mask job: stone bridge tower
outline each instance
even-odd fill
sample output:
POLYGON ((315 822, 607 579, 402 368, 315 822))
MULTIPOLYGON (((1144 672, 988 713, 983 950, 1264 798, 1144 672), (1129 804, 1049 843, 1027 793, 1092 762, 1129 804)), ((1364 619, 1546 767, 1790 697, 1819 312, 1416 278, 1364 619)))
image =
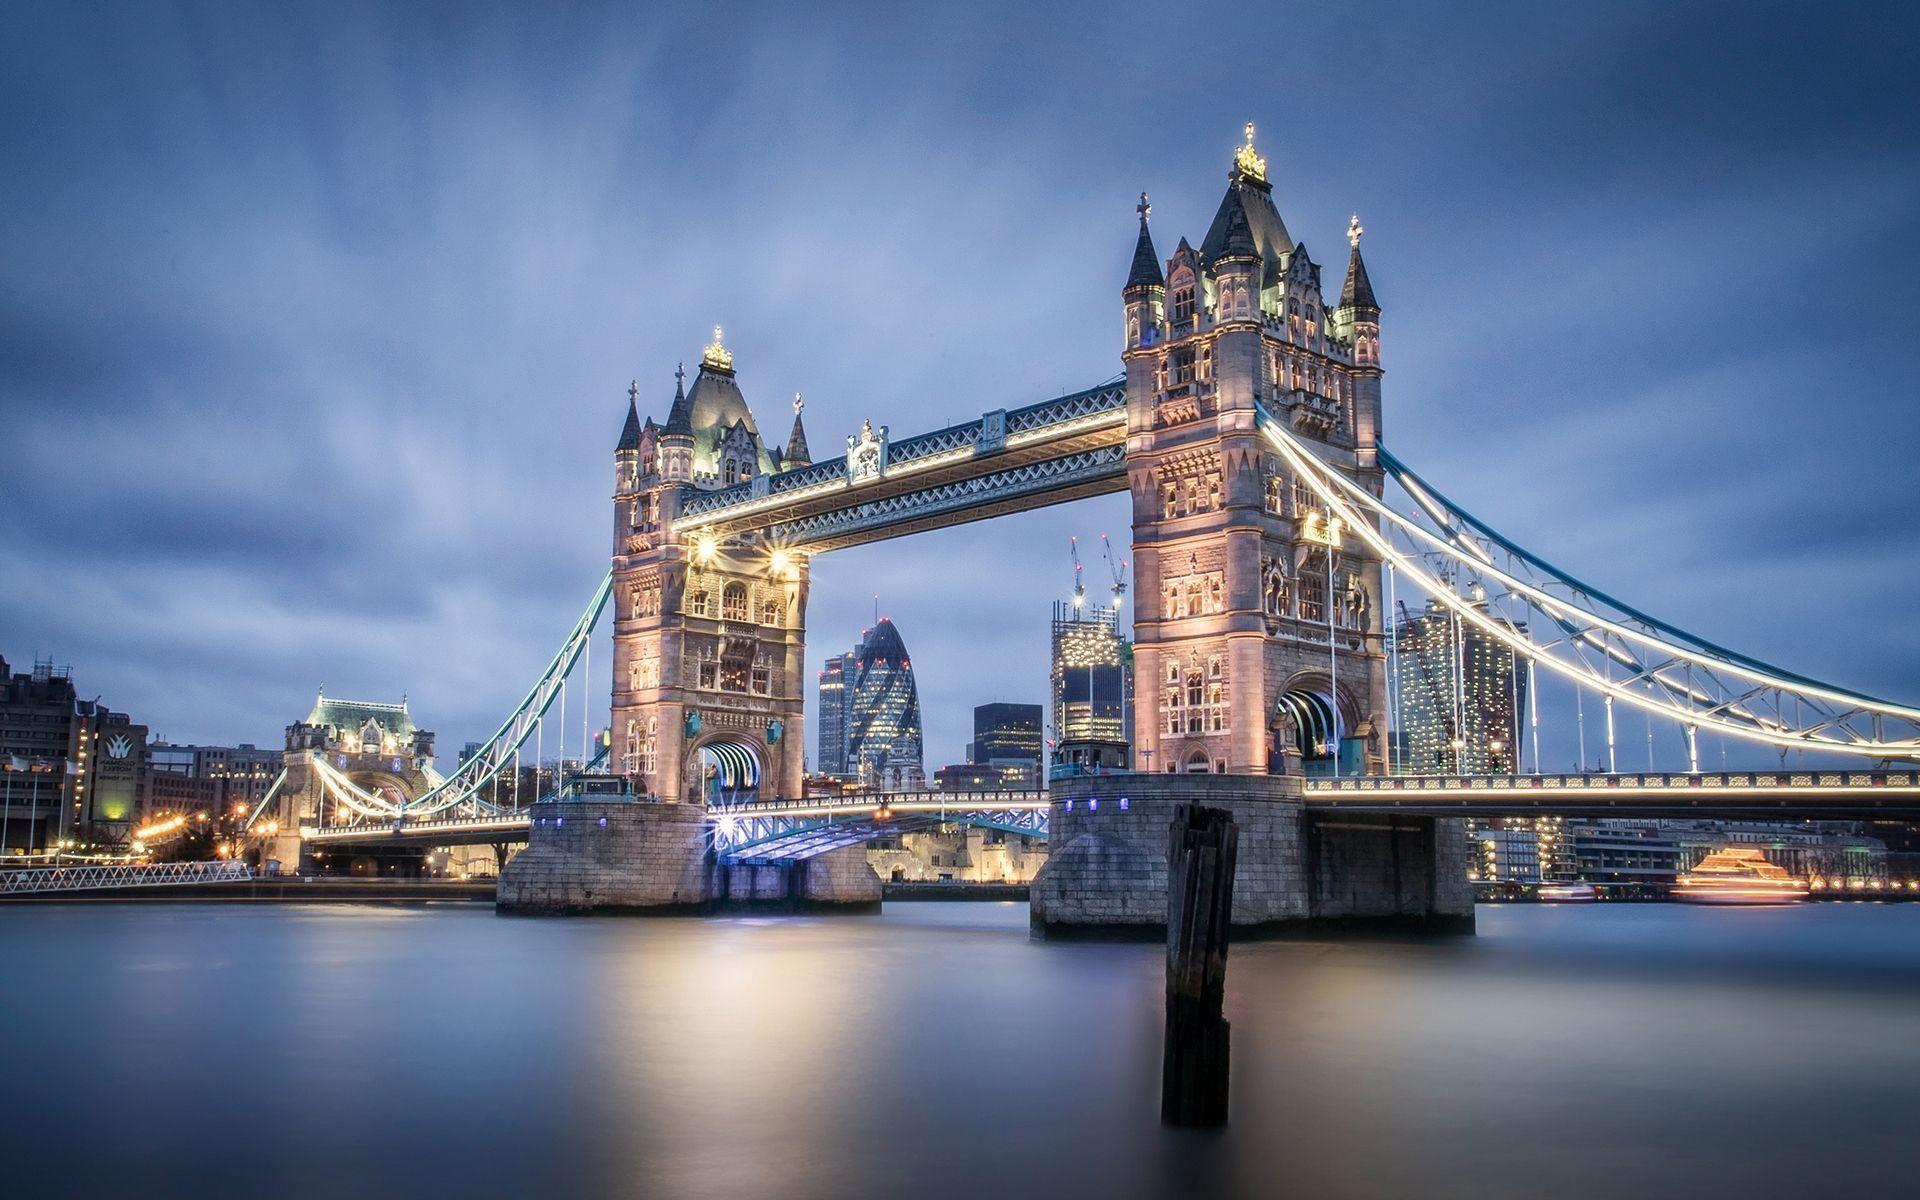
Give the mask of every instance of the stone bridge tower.
POLYGON ((404 697, 399 704, 335 699, 320 691, 308 715, 286 727, 284 776, 268 809, 253 816, 248 838, 260 848, 260 860, 276 860, 290 872, 309 865, 300 830, 307 825, 346 823, 354 818, 341 795, 333 794, 316 763, 321 763, 354 786, 397 806, 419 799, 438 781, 432 774, 435 734, 416 726, 404 697))
POLYGON ((1384 482, 1375 457, 1380 430, 1379 311, 1360 255, 1358 219, 1352 223, 1348 277, 1338 305, 1326 304, 1318 266, 1284 226, 1250 124, 1228 175, 1228 188, 1199 250, 1182 239, 1163 269, 1150 238, 1144 194, 1137 245, 1123 294, 1136 605, 1135 766, 1141 770, 1248 774, 1282 770, 1289 752, 1300 751, 1310 773, 1380 771, 1385 765, 1386 698, 1381 565, 1355 538, 1343 537, 1310 490, 1294 481, 1256 426, 1256 405, 1262 406, 1320 456, 1378 495, 1384 482))
POLYGON ((689 497, 724 488, 755 495, 771 472, 804 464, 807 449, 796 396, 794 429, 785 450, 765 445, 737 382, 732 359, 717 327, 690 388, 680 370, 666 423, 639 420, 636 384, 616 456, 613 557, 614 657, 611 703, 613 770, 633 777, 637 789, 667 801, 701 803, 716 793, 797 799, 803 783, 803 657, 808 568, 803 556, 767 544, 682 543, 670 530, 689 497))

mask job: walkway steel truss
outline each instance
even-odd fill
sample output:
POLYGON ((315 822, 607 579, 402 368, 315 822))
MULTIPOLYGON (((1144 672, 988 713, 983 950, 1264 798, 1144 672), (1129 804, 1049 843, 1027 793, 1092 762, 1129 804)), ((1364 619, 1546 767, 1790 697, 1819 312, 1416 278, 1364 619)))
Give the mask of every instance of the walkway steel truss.
POLYGON ((1123 383, 1115 382, 1022 408, 985 413, 980 420, 891 443, 872 476, 852 477, 843 458, 762 477, 728 489, 687 494, 674 527, 675 536, 816 553, 1125 489, 1126 394, 1123 383))

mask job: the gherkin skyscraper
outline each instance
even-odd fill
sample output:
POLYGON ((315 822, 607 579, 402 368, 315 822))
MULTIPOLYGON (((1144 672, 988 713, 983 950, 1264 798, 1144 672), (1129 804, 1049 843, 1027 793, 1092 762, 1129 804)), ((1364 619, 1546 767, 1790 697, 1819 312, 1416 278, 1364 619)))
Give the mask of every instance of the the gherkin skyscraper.
POLYGON ((915 789, 924 785, 921 714, 912 666, 901 636, 890 619, 881 619, 866 633, 855 655, 847 685, 846 724, 848 732, 847 766, 871 787, 887 789, 915 789))

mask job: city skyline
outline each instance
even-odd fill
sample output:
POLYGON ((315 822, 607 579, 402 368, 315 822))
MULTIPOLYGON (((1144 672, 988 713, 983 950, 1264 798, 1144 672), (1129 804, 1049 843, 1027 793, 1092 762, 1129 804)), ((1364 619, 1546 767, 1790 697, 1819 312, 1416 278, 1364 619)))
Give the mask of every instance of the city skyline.
MULTIPOLYGON (((6 21, 67 35, 0 85, 44 118, 10 142, 9 373, 0 402, 17 437, 2 544, 18 567, 0 610, 17 661, 53 653, 108 703, 181 742, 271 742, 321 684, 341 696, 411 695, 450 746, 481 735, 544 658, 603 566, 604 458, 632 378, 657 409, 715 321, 726 325, 759 418, 776 430, 786 395, 803 391, 817 453, 870 418, 938 425, 1111 378, 1135 195, 1149 190, 1164 230, 1202 229, 1242 120, 1257 122, 1289 225, 1326 261, 1358 209, 1389 333, 1390 437, 1474 510, 1634 603, 1766 658, 1895 698, 1913 695, 1920 649, 1906 626, 1915 502, 1899 484, 1919 369, 1900 320, 1912 307, 1916 159, 1892 121, 1903 84, 1880 23, 1863 14, 1785 15, 1728 47, 1698 10, 1637 9, 1467 30, 1312 14, 1247 30, 1276 44, 1369 47, 1335 100, 1245 91, 1118 122, 999 120, 1046 110, 1057 89, 1118 100, 1155 54, 1124 14, 1073 32, 1107 53, 1028 72, 1070 35, 1063 17, 1036 17, 1017 53, 968 33, 950 62, 910 75, 886 64, 897 28, 766 26, 732 40, 685 13, 656 29, 557 17, 556 52, 520 49, 509 26, 476 17, 471 36, 505 69, 480 75, 433 54, 401 74, 351 47, 371 39, 353 16, 313 12, 248 26, 189 56, 190 32, 165 13, 13 12, 6 21), (746 228, 780 245, 757 289, 697 267, 746 228), (742 62, 878 67, 813 73, 786 121, 742 62), (1877 521, 1842 523, 1800 495, 1843 482, 1877 521), (544 56, 588 47, 612 30, 626 57, 592 56, 560 86, 544 56), (1492 41, 1528 67, 1495 90, 1472 68, 1492 41), (1003 84, 985 118, 953 115, 986 79, 1003 84), (877 124, 855 120, 886 90, 909 101, 877 124), (114 89, 98 89, 78 60, 114 63, 114 89), (1028 271, 1056 281, 1041 292, 1012 285, 1028 271)), ((820 559, 809 624, 820 633, 856 625, 876 588, 915 635, 931 759, 958 760, 973 703, 1036 696, 1040 680, 990 674, 971 650, 989 631, 1008 647, 994 661, 1044 662, 1043 606, 1066 590, 1066 535, 1125 528, 1124 503, 1108 499, 820 559)))

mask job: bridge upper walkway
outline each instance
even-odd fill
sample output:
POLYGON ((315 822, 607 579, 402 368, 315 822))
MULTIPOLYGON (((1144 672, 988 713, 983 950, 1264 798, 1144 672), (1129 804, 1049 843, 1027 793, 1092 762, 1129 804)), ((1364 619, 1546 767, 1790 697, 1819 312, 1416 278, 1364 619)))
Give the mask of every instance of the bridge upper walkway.
POLYGON ((787 549, 812 554, 907 534, 931 527, 981 519, 1125 489, 1126 391, 1118 380, 1020 408, 989 411, 976 420, 893 442, 875 441, 871 468, 855 473, 844 456, 756 478, 744 484, 687 495, 673 531, 681 537, 708 537, 723 541, 752 535, 787 549))

